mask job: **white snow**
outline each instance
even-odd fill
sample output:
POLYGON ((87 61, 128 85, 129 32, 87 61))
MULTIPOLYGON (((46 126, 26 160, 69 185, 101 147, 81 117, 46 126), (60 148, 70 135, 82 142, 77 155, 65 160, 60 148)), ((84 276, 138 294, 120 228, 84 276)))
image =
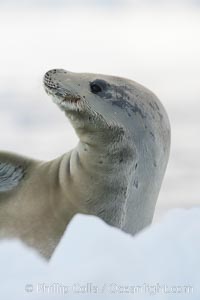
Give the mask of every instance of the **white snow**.
POLYGON ((194 208, 190 210, 179 209, 171 211, 160 224, 155 224, 134 238, 118 230, 107 225, 98 218, 90 216, 77 215, 72 221, 51 260, 49 265, 33 251, 16 241, 0 242, 0 266, 4 271, 0 273, 0 299, 8 300, 17 299, 63 299, 96 299, 143 299, 200 299, 200 287, 199 283, 200 277, 200 243, 199 239, 200 225, 200 208, 194 208))

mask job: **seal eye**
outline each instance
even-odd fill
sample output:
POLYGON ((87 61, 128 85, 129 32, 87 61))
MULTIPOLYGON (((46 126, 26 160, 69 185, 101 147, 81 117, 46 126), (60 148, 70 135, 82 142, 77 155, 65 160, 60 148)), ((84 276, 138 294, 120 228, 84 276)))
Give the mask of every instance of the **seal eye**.
POLYGON ((91 83, 90 86, 92 93, 96 94, 101 92, 102 90, 101 86, 95 83, 91 83))
POLYGON ((90 88, 92 93, 97 94, 101 93, 106 91, 108 87, 108 83, 105 81, 101 79, 97 79, 92 82, 90 82, 90 88))

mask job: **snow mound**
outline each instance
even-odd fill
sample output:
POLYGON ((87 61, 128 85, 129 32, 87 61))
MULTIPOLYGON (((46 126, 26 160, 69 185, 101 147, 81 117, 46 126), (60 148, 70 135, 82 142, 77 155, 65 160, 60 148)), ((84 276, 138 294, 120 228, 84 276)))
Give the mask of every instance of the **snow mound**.
POLYGON ((194 208, 190 210, 177 209, 170 212, 160 224, 155 224, 133 238, 129 235, 107 225, 98 218, 91 216, 76 215, 70 224, 62 240, 54 254, 49 265, 33 251, 17 241, 5 241, 0 243, 0 299, 62 299, 147 299, 151 298, 160 299, 200 299, 199 283, 200 273, 200 241, 199 237, 200 227, 200 208, 194 208))

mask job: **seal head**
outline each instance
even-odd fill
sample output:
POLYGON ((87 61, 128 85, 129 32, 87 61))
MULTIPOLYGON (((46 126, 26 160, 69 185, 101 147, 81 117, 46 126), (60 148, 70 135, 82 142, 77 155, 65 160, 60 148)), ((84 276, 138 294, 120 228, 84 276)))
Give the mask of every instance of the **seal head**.
MULTIPOLYGON (((100 215, 104 220, 110 224, 121 228, 133 234, 147 225, 151 222, 156 202, 166 167, 169 155, 170 141, 170 127, 168 118, 164 108, 156 96, 150 91, 141 85, 133 81, 119 77, 96 74, 80 73, 74 73, 60 69, 55 69, 46 73, 44 77, 44 84, 46 92, 52 96, 54 101, 66 114, 76 131, 80 139, 81 145, 94 146, 96 150, 101 152, 101 156, 105 170, 112 169, 107 176, 107 183, 112 186, 113 198, 110 192, 107 196, 94 201, 100 203, 100 211, 109 211, 110 203, 115 203, 115 207, 114 212, 119 211, 120 216, 114 222, 111 211, 106 216, 100 215), (118 184, 121 188, 119 192, 118 184), (118 195, 113 191, 117 191, 118 195)), ((99 157, 95 156, 94 163, 92 167, 98 170, 98 165, 99 157)), ((99 215, 97 205, 91 210, 92 204, 90 204, 91 213, 99 215)))

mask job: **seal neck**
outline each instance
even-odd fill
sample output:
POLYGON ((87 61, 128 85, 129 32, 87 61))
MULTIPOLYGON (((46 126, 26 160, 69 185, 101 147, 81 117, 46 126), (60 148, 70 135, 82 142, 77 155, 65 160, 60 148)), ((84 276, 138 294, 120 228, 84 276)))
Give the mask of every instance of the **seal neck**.
POLYGON ((71 178, 68 188, 68 192, 72 193, 75 200, 74 204, 79 212, 98 216, 111 225, 122 228, 125 220, 126 206, 127 196, 129 192, 129 187, 133 174, 132 169, 136 159, 136 150, 128 130, 115 122, 108 122, 100 115, 95 115, 91 112, 66 112, 67 116, 70 120, 80 140, 79 144, 71 153, 70 162, 68 170, 68 178, 71 178))
POLYGON ((111 225, 121 228, 123 227, 125 218, 127 195, 129 191, 129 185, 131 180, 133 165, 136 158, 136 152, 134 147, 131 143, 127 133, 122 132, 121 128, 109 127, 104 130, 85 131, 79 132, 80 141, 77 147, 72 151, 70 161, 70 168, 71 186, 73 185, 78 188, 73 188, 73 192, 76 191, 76 196, 74 198, 76 202, 76 206, 80 213, 85 213, 98 216, 111 225))

